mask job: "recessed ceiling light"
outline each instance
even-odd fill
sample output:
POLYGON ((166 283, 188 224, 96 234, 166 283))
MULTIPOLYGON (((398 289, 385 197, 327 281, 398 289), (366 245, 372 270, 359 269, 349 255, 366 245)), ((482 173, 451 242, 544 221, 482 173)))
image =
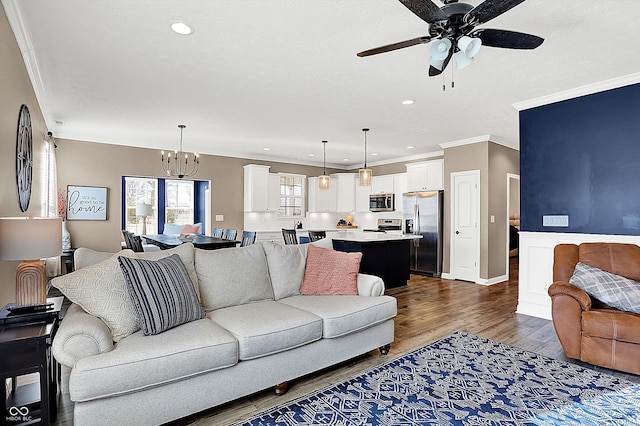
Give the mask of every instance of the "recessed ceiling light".
POLYGON ((194 31, 190 26, 186 24, 181 22, 178 22, 171 25, 171 29, 178 34, 183 35, 189 35, 193 33, 194 31))
POLYGON ((402 101, 402 104, 405 105, 410 105, 415 103, 415 100, 409 99, 402 101))
POLYGON ((347 158, 343 158, 343 162, 344 160, 345 162, 350 160, 347 158))
POLYGON ((407 149, 413 149, 416 147, 412 145, 409 146, 407 146, 407 149))
POLYGON ((269 151, 272 149, 269 147, 264 147, 263 150, 265 151, 269 151))
POLYGON ((376 152, 375 152, 370 155, 375 156, 380 155, 376 152))
POLYGON ((308 155, 309 157, 313 157, 316 155, 312 153, 309 153, 308 155))

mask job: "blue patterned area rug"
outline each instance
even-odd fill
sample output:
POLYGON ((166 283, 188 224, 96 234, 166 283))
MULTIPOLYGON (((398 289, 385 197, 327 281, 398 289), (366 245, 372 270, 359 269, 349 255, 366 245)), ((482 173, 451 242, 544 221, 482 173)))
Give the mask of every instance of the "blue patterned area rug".
POLYGON ((618 378, 463 332, 456 332, 451 335, 345 381, 328 387, 257 415, 235 425, 382 425, 386 426, 419 425, 640 425, 640 385, 618 378))

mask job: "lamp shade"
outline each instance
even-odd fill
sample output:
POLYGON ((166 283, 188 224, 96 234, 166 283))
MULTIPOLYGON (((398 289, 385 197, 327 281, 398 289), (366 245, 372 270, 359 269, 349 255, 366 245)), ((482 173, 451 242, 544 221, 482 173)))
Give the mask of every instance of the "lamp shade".
POLYGON ((373 176, 372 170, 368 168, 362 168, 364 169, 359 169, 359 185, 362 186, 370 186, 371 184, 372 174, 373 176))
POLYGON ((58 217, 35 218, 19 217, 6 217, 0 219, 0 259, 5 260, 15 260, 38 259, 57 256, 62 253, 62 219, 58 217))
POLYGON ((438 41, 432 44, 430 49, 431 57, 436 60, 440 60, 444 61, 447 57, 452 44, 450 40, 446 38, 438 41))
POLYGON ((326 175, 322 175, 318 177, 319 189, 324 190, 328 190, 330 187, 330 176, 326 175))
POLYGON ((482 42, 480 38, 472 38, 468 36, 462 36, 458 41, 458 47, 468 58, 472 58, 479 52, 482 42))
POLYGON ((153 216, 153 206, 150 204, 143 203, 139 203, 135 205, 136 209, 136 216, 142 216, 144 217, 153 216))

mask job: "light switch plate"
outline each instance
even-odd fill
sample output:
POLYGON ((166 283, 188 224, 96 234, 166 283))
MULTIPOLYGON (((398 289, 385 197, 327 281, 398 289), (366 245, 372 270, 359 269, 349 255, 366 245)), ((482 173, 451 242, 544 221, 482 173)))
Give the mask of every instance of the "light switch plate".
POLYGON ((543 215, 543 227, 569 227, 569 215, 543 215))
POLYGON ((224 221, 224 215, 215 215, 215 220, 219 222, 224 221))

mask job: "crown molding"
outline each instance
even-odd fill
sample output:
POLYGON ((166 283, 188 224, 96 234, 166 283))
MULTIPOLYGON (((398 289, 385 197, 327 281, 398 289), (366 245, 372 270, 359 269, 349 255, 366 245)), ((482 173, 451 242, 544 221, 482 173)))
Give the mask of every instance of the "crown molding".
POLYGON ((634 84, 640 83, 640 73, 635 73, 583 86, 552 94, 512 104, 516 110, 521 111, 562 101, 592 94, 622 87, 634 84))
MULTIPOLYGON (((387 160, 380 161, 376 162, 367 162, 367 166, 379 166, 391 164, 402 163, 410 161, 440 157, 444 155, 443 151, 439 150, 434 152, 419 154, 411 156, 399 157, 387 160)), ((348 170, 357 170, 362 167, 359 164, 358 166, 342 167, 348 170)))
POLYGON ((20 9, 18 0, 2 0, 7 18, 15 36, 17 44, 24 60, 25 67, 31 81, 34 92, 40 109, 48 129, 54 129, 54 124, 50 118, 47 108, 46 97, 40 71, 38 65, 30 38, 20 9))
POLYGON ((488 142, 492 139, 490 135, 482 135, 484 136, 479 136, 460 140, 449 142, 438 144, 443 149, 472 144, 483 142, 488 142))

